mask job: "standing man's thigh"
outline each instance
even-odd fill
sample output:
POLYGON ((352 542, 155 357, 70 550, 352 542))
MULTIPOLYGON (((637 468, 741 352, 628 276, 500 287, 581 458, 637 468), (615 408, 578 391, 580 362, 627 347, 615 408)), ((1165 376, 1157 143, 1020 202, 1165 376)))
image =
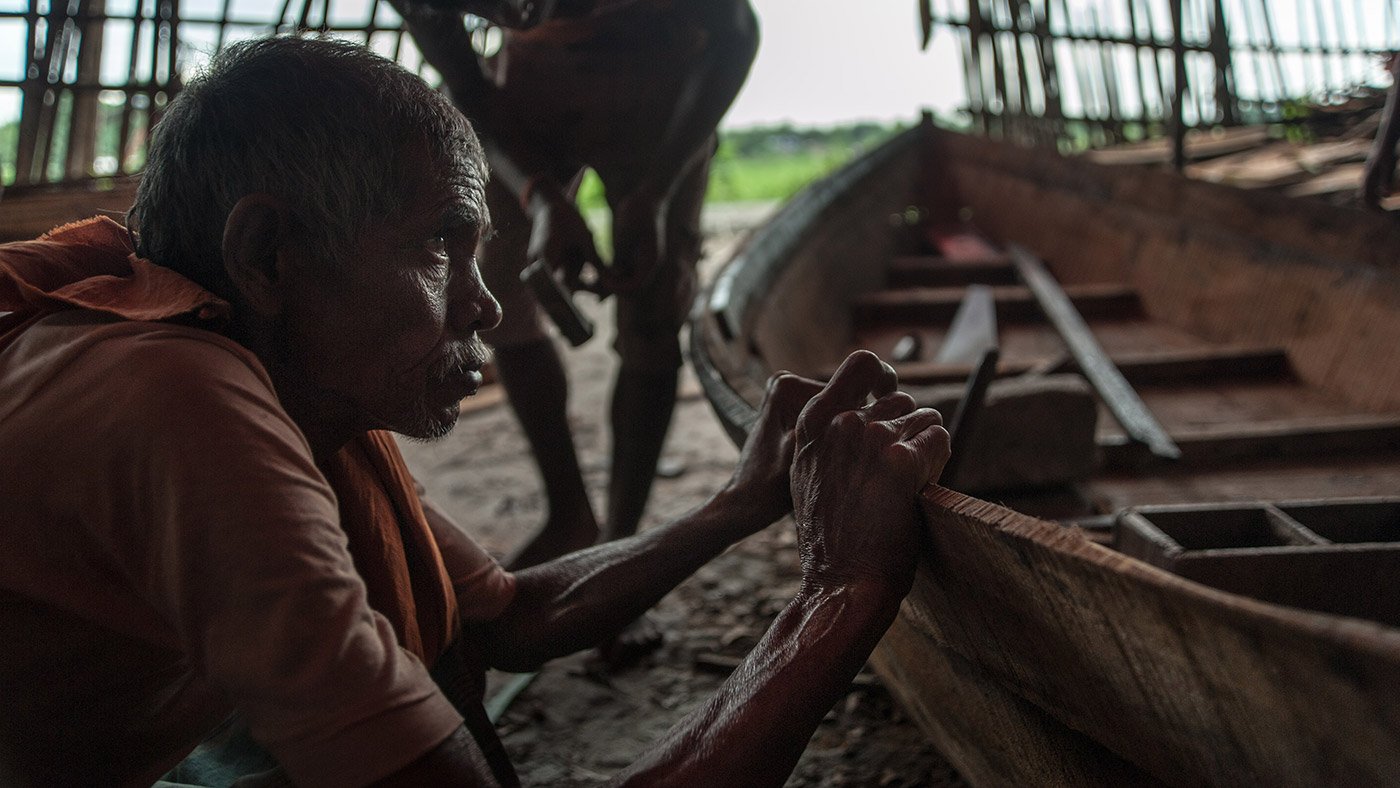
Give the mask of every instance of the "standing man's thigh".
POLYGON ((678 334, 687 317, 697 289, 696 265, 701 255, 702 233, 700 219, 708 179, 709 165, 714 149, 712 142, 699 152, 685 171, 666 208, 665 234, 662 240, 661 258, 654 274, 646 284, 636 292, 618 296, 616 350, 624 361, 635 368, 674 369, 682 364, 678 334))

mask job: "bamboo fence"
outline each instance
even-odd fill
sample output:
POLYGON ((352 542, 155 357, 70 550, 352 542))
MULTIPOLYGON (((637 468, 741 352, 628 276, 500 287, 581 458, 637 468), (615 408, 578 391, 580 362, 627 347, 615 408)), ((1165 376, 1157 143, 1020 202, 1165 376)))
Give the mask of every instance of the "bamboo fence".
POLYGON ((1333 102, 1359 89, 1379 87, 1384 78, 1382 59, 1400 48, 1400 0, 919 0, 925 47, 938 36, 951 36, 961 57, 969 118, 975 130, 1041 143, 1099 146, 1205 127, 1288 122, 1299 115, 1303 103, 1333 102))

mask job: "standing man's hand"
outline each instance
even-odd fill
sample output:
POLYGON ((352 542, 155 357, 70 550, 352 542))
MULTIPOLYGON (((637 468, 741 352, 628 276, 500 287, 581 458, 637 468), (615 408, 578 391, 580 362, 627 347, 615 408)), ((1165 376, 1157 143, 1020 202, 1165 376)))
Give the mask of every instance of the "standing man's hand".
POLYGON ((909 395, 896 391, 897 380, 894 370, 867 350, 850 354, 825 388, 810 399, 798 419, 795 432, 796 446, 791 479, 804 581, 809 585, 826 588, 866 585, 901 600, 911 586, 918 548, 918 522, 914 498, 927 483, 936 479, 950 456, 949 436, 937 411, 917 406, 909 395))
POLYGON ((597 292, 597 287, 583 279, 585 268, 591 266, 595 272, 601 269, 600 259, 592 233, 573 200, 555 183, 546 178, 534 182, 529 196, 528 211, 532 221, 532 229, 527 251, 529 261, 544 259, 553 269, 562 271, 567 285, 572 290, 588 289, 597 292))

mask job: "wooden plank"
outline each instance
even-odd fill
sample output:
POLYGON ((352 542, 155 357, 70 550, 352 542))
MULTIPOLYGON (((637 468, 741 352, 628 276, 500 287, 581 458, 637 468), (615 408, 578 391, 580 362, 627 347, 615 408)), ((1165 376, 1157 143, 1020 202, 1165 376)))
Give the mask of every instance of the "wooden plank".
MULTIPOLYGON (((1331 456, 1324 461, 1305 462, 1269 459, 1256 462, 1194 467, 1174 472, 1148 475, 1124 471, 1101 475, 1085 485, 1081 493, 1107 511, 1137 505, 1292 498, 1329 498, 1386 495, 1400 489, 1400 462, 1394 454, 1359 454, 1348 456, 1331 456)), ((1018 510, 1040 512, 1017 505, 1018 510)))
POLYGON ((999 353, 996 347, 992 346, 984 350, 976 370, 970 378, 948 426, 951 448, 951 453, 943 471, 945 478, 955 481, 958 477, 958 470, 967 456, 988 388, 994 376, 999 353))
POLYGON ((1001 784, 1047 784, 1064 774, 1066 757, 1077 765, 1083 750, 1059 751, 1069 729, 1165 782, 1184 785, 1382 785, 1400 773, 1400 631, 1381 625, 1274 605, 1206 588, 1094 544, 1080 533, 937 487, 930 487, 920 499, 928 536, 911 593, 873 659, 877 671, 928 727, 961 772, 984 776, 989 765, 1001 784))
MULTIPOLYGON (((858 297, 853 303, 853 316, 858 324, 942 325, 952 320, 963 299, 963 288, 913 288, 898 290, 884 290, 858 297)), ((1086 318, 1108 320, 1132 318, 1141 315, 1141 305, 1136 293, 1130 288, 1119 285, 1073 285, 1066 289, 1070 299, 1086 318)), ((993 287, 998 317, 1004 321, 1019 322, 1043 322, 1045 317, 1030 290, 1023 286, 993 287)))
POLYGON ((1023 247, 1011 243, 1009 248, 1018 271, 1040 306, 1062 336, 1081 371, 1099 393, 1104 403, 1132 439, 1145 445, 1154 455, 1172 460, 1180 456, 1179 450, 1104 352, 1072 300, 1045 268, 1042 262, 1023 247))
MULTIPOLYGON (((1247 460, 1269 459, 1282 460, 1368 453, 1400 453, 1400 417, 1388 416, 1358 415, 1244 424, 1195 430, 1174 430, 1171 437, 1181 453, 1175 464, 1184 467, 1215 466, 1247 460)), ((1151 457, 1145 457, 1139 445, 1123 437, 1116 436, 1099 441, 1105 468, 1135 468, 1151 463, 1151 457)))
POLYGON ((984 285, 973 285, 968 288, 945 339, 939 348, 934 359, 935 363, 954 363, 974 365, 977 372, 991 378, 995 370, 995 357, 990 368, 985 364, 985 354, 998 346, 995 301, 992 288, 984 285))
MULTIPOLYGON (((1225 130, 1218 133, 1214 130, 1191 130, 1186 137, 1186 155, 1189 160, 1198 161, 1246 150, 1267 142, 1269 138, 1269 129, 1265 126, 1248 126, 1225 130)), ((1166 163, 1170 161, 1173 153, 1172 140, 1168 138, 1159 138, 1143 142, 1126 144, 1090 151, 1083 154, 1090 160, 1098 164, 1109 165, 1145 165, 1166 163)))

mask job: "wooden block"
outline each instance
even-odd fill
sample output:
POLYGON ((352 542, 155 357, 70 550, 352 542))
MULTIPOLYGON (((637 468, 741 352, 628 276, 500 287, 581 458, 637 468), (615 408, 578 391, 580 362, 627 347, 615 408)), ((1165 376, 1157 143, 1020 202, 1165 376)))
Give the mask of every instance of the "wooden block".
MULTIPOLYGON (((1094 436, 1098 405, 1084 380, 1076 375, 1058 375, 1029 380, 997 380, 989 388, 976 425, 967 440, 966 453, 953 484, 967 490, 992 491, 1056 486, 1087 477, 1096 468, 1097 458, 1094 436)), ((921 406, 934 407, 950 419, 965 388, 961 386, 913 387, 904 387, 921 406)))

